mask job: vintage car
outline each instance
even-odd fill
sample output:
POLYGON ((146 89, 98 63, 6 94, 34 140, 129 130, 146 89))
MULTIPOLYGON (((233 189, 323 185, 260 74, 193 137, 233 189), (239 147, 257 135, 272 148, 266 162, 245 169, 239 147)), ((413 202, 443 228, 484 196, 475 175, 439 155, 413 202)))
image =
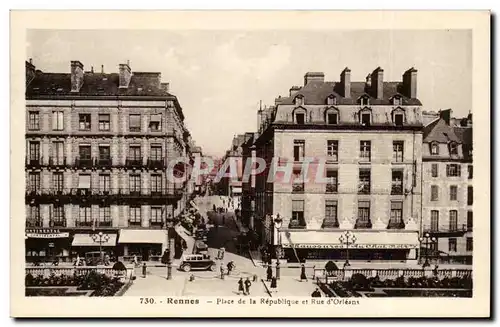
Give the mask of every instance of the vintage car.
POLYGON ((215 261, 211 260, 209 255, 202 254, 194 254, 190 255, 182 255, 181 262, 179 266, 180 270, 187 272, 194 270, 207 270, 216 271, 216 265, 215 261))

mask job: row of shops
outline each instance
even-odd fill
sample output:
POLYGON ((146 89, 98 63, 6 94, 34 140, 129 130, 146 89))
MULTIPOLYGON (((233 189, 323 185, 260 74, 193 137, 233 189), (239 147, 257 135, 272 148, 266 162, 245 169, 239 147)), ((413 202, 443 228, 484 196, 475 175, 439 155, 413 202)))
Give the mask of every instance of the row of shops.
MULTIPOLYGON (((66 230, 42 228, 26 229, 25 240, 26 262, 44 262, 48 261, 73 262, 77 256, 83 257, 89 252, 102 251, 104 255, 108 255, 115 260, 131 260, 134 256, 143 261, 159 261, 164 251, 168 246, 168 234, 166 229, 137 229, 105 230, 99 232, 66 230)), ((175 241, 175 258, 180 257, 183 252, 193 247, 194 239, 190 233, 179 224, 173 233, 175 241)))

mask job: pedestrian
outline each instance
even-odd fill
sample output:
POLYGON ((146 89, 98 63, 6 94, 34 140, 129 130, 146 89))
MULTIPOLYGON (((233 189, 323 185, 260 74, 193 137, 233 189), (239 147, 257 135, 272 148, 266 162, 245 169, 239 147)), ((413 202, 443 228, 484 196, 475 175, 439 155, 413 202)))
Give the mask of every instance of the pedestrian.
POLYGON ((225 252, 225 248, 223 247, 219 250, 221 250, 220 256, 220 260, 223 260, 224 258, 225 252))
POLYGON ((147 271, 147 267, 146 262, 144 262, 142 268, 142 272, 143 278, 146 278, 147 271))
POLYGON ((238 295, 240 295, 242 291, 245 296, 244 284, 243 280, 241 277, 238 282, 238 295))
POLYGON ((271 288, 271 292, 277 292, 277 281, 276 277, 272 277, 270 288, 271 288))
POLYGON ((227 268, 227 275, 229 276, 233 267, 232 265, 232 261, 230 261, 229 263, 228 261, 227 268))
POLYGON ((272 277, 272 270, 271 265, 268 265, 267 270, 267 281, 271 281, 272 277))
POLYGON ((316 288, 315 292, 314 290, 313 293, 310 295, 313 297, 321 297, 321 293, 319 289, 320 288, 316 288))
POLYGON ((251 282, 247 276, 247 278, 245 282, 245 289, 246 295, 250 295, 250 290, 251 282))
POLYGON ((224 264, 225 263, 221 262, 220 267, 220 272, 221 278, 223 281, 224 277, 224 264))
POLYGON ((222 225, 225 225, 225 214, 223 214, 222 217, 222 225))
POLYGON ((136 255, 133 256, 134 267, 138 267, 138 259, 136 255))
POLYGON ((216 207, 214 203, 213 206, 213 211, 216 212, 216 207))
POLYGON ((301 265, 301 270, 300 281, 302 282, 304 280, 308 281, 307 280, 307 278, 304 264, 301 265))

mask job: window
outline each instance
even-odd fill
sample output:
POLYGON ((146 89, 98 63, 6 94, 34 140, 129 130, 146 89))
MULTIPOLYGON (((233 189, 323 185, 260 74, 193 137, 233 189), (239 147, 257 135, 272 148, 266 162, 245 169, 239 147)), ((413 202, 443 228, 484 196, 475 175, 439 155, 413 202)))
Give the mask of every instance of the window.
POLYGON ((457 231, 458 227, 458 214, 457 210, 450 210, 449 213, 449 230, 452 231, 457 231))
POLYGON ((436 143, 431 143, 430 146, 431 155, 438 155, 439 153, 439 145, 436 143))
POLYGON ((396 162, 403 162, 404 154, 404 141, 393 141, 393 161, 396 162))
POLYGON ((301 96, 297 96, 295 99, 295 104, 296 106, 300 106, 304 104, 303 97, 301 96))
POLYGON ((326 192, 329 193, 337 193, 338 191, 338 171, 336 170, 330 169, 326 171, 326 176, 329 181, 326 185, 326 192))
POLYGON ((296 124, 299 124, 300 125, 305 123, 305 114, 303 113, 296 113, 295 116, 296 124))
POLYGON ((151 177, 151 192, 154 193, 160 193, 161 195, 162 187, 162 175, 158 174, 152 174, 151 177))
POLYGON ((87 131, 91 129, 91 114, 79 114, 79 129, 82 130, 87 131))
POLYGON ((437 210, 432 210, 431 213, 431 231, 439 231, 439 211, 437 210))
POLYGON ((337 201, 331 200, 326 200, 325 203, 325 219, 323 223, 323 228, 335 228, 339 226, 338 223, 338 219, 337 212, 338 208, 337 201))
POLYGON ((304 192, 304 178, 301 173, 301 170, 299 169, 294 169, 293 172, 293 182, 292 191, 295 192, 304 192))
POLYGON ((40 173, 38 172, 32 172, 34 173, 29 173, 29 187, 31 191, 32 192, 36 192, 40 190, 41 189, 40 180, 40 173))
POLYGON ((162 119, 161 118, 161 114, 152 114, 150 117, 150 122, 149 126, 150 130, 154 132, 157 131, 161 131, 161 123, 162 119))
POLYGON ((51 227, 65 227, 64 211, 64 207, 61 205, 54 205, 52 209, 52 213, 51 217, 50 222, 51 227))
POLYGON ((439 192, 438 187, 437 185, 431 185, 431 201, 438 201, 439 196, 439 192))
POLYGON ((450 201, 457 201, 457 191, 458 189, 456 185, 451 185, 450 188, 450 201))
POLYGON ((359 172, 359 182, 358 193, 361 194, 369 194, 371 189, 371 171, 368 169, 360 169, 359 172))
POLYGON ((141 130, 141 115, 139 114, 130 114, 129 117, 129 131, 132 132, 140 132, 141 130))
POLYGON ((112 224, 110 212, 110 207, 108 206, 100 206, 99 209, 99 225, 102 226, 111 226, 112 224))
POLYGON ((431 176, 434 177, 438 177, 438 164, 432 164, 431 167, 431 176))
POLYGON ((152 207, 151 210, 151 219, 150 221, 151 225, 161 225, 162 223, 162 208, 160 207, 152 207))
POLYGON ((109 131, 110 129, 110 115, 108 114, 99 114, 98 118, 99 120, 99 131, 109 131))
POLYGON ((449 147, 450 155, 458 155, 458 147, 457 143, 451 142, 453 143, 450 143, 449 147))
POLYGON ((150 150, 150 154, 151 160, 156 161, 161 161, 162 159, 162 149, 161 145, 152 145, 150 150))
POLYGON ((80 206, 79 211, 79 220, 77 223, 78 226, 92 226, 93 224, 92 213, 91 206, 80 206))
POLYGON ((361 141, 360 144, 360 156, 361 160, 366 161, 370 161, 371 159, 371 141, 361 141))
POLYGON ((139 193, 140 195, 141 187, 141 176, 138 174, 133 174, 129 176, 129 189, 131 193, 139 193))
POLYGON ((467 214, 467 231, 472 231, 473 229, 473 213, 472 211, 468 211, 467 214))
POLYGON ((392 170, 392 179, 391 190, 391 194, 395 195, 399 195, 403 194, 403 170, 397 169, 399 170, 392 170))
POLYGON ((89 174, 81 174, 79 175, 78 188, 81 189, 90 189, 91 187, 91 175, 89 174))
POLYGON ((337 101, 336 102, 336 97, 332 95, 328 97, 327 100, 327 104, 330 105, 336 105, 337 101))
POLYGON ((369 97, 367 96, 363 96, 358 100, 360 101, 360 105, 363 106, 368 106, 369 104, 369 97))
POLYGON ((338 124, 338 115, 337 113, 333 113, 329 112, 327 115, 327 124, 331 125, 335 125, 338 124))
POLYGON ((305 155, 305 141, 303 140, 294 140, 294 161, 302 161, 305 155))
POLYGON ((108 146, 99 146, 99 159, 102 160, 109 160, 110 158, 110 147, 108 146))
POLYGON ((129 209, 129 225, 141 226, 141 207, 139 206, 131 206, 129 209))
POLYGON ((302 200, 292 200, 292 214, 290 224, 290 228, 297 227, 304 227, 306 226, 304 216, 304 201, 302 200))
POLYGON ((389 229, 394 228, 404 228, 403 218, 403 202, 399 201, 394 201, 392 202, 391 203, 391 208, 389 225, 388 227, 389 229))
POLYGON ((359 201, 358 204, 358 215, 355 228, 369 228, 371 227, 370 216, 370 202, 368 201, 359 201))
POLYGON ((468 179, 472 179, 473 177, 473 167, 472 165, 468 165, 468 179))
POLYGON ((57 141, 52 143, 52 156, 51 158, 52 164, 57 165, 64 165, 64 143, 62 142, 57 141))
POLYGON ((104 193, 108 193, 110 190, 110 175, 108 174, 100 174, 99 177, 99 187, 101 192, 104 193))
POLYGON ((60 131, 64 130, 64 112, 62 111, 53 111, 52 114, 52 129, 55 131, 60 131))
POLYGON ((54 172, 52 176, 52 178, 53 190, 56 192, 62 192, 64 188, 64 176, 62 172, 54 172))
POLYGON ((138 160, 142 160, 141 149, 141 147, 140 146, 132 145, 129 148, 129 158, 136 161, 138 160))
POLYGON ((364 126, 370 126, 371 124, 371 114, 366 112, 361 114, 361 124, 364 126))
POLYGON ((396 106, 402 105, 402 101, 401 97, 397 96, 396 95, 393 99, 393 105, 396 106))
POLYGON ((455 238, 449 238, 448 241, 448 246, 449 252, 456 252, 457 250, 457 239, 455 238))
POLYGON ((402 113, 395 113, 394 116, 394 124, 397 126, 403 126, 404 122, 404 114, 402 113))
POLYGON ((90 160, 91 158, 91 146, 89 145, 80 145, 79 148, 79 153, 80 159, 85 160, 90 160))
POLYGON ((30 161, 39 161, 40 159, 40 142, 36 141, 31 141, 29 144, 29 157, 30 161))
POLYGON ((28 123, 28 129, 31 130, 39 130, 40 128, 39 112, 37 111, 31 111, 29 112, 28 123))
POLYGON ((446 166, 447 172, 447 176, 450 177, 459 177, 461 174, 461 169, 460 165, 456 164, 449 164, 446 166))
POLYGON ((26 222, 27 226, 32 227, 41 227, 43 226, 43 222, 40 215, 40 206, 38 205, 30 205, 27 220, 26 222))
POLYGON ((327 143, 327 155, 331 161, 332 160, 336 162, 337 160, 338 162, 338 141, 336 140, 328 140, 327 143))
POLYGON ((473 188, 472 186, 468 186, 467 191, 467 205, 472 205, 473 203, 473 188))
POLYGON ((473 238, 471 237, 467 237, 466 242, 466 251, 473 251, 473 238))

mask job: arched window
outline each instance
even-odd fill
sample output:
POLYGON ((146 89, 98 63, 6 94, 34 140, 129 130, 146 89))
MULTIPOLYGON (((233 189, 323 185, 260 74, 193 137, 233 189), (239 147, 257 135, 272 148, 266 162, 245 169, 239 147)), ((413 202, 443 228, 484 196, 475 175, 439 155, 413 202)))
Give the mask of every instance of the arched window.
POLYGON ((368 108, 363 108, 363 109, 359 111, 359 121, 362 126, 370 126, 372 123, 372 113, 370 109, 368 108))
POLYGON ((430 145, 430 149, 431 155, 438 155, 439 153, 439 144, 436 142, 432 142, 430 145))
POLYGON ((362 95, 358 100, 359 104, 362 106, 369 106, 370 104, 370 100, 369 96, 365 94, 366 95, 362 95))
POLYGON ((337 98, 333 95, 329 95, 327 98, 327 105, 336 105, 337 103, 337 98))
POLYGON ((402 97, 399 95, 395 95, 392 100, 393 101, 393 105, 396 106, 402 105, 402 97))
POLYGON ((449 145, 450 156, 451 155, 458 155, 458 144, 455 142, 451 142, 449 145))
POLYGON ((302 106, 304 103, 304 97, 302 95, 298 95, 296 96, 294 101, 296 106, 302 106))
POLYGON ((293 116, 294 123, 297 124, 301 125, 306 123, 307 112, 304 107, 299 107, 294 110, 292 114, 293 116))
POLYGON ((394 109, 391 114, 392 118, 392 123, 396 126, 403 126, 405 121, 405 110, 399 107, 395 109, 394 109))
POLYGON ((339 122, 339 112, 337 108, 331 107, 332 108, 327 108, 324 113, 324 115, 325 123, 328 125, 337 125, 339 122))

